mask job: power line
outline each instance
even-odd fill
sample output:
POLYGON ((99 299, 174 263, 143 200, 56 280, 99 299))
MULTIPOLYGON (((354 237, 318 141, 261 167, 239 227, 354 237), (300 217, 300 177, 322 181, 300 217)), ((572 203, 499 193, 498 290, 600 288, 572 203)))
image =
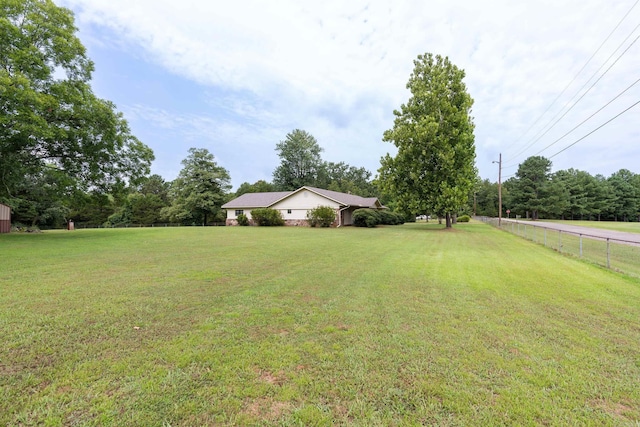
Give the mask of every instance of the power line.
MULTIPOLYGON (((526 135, 542 118, 573 83, 591 61, 609 39, 636 6, 640 1, 640 0, 636 0, 636 1, 626 13, 620 20, 609 34, 596 50, 577 73, 573 78, 565 87, 561 92, 551 103, 545 110, 529 127, 514 143, 516 143, 526 135)), ((519 153, 512 157, 516 157, 519 153)))
POLYGON ((527 150, 543 137, 563 119, 592 89, 612 68, 627 52, 637 41, 640 37, 640 36, 637 36, 618 57, 598 78, 566 111, 562 112, 595 76, 617 52, 622 46, 640 26, 639 23, 629 34, 618 47, 585 83, 562 108, 559 113, 554 116, 546 126, 540 130, 547 128, 542 134, 534 136, 534 139, 523 149, 513 156, 513 158, 523 153, 527 150), (557 116, 562 113, 560 117, 557 116), (552 121, 553 123, 549 126, 552 121))
POLYGON ((551 159, 561 153, 568 149, 592 134, 603 127, 619 117, 637 105, 640 104, 640 100, 639 100, 618 114, 602 124, 585 135, 564 148, 548 158, 551 159))
POLYGON ((558 142, 563 139, 579 127, 592 118, 601 111, 638 83, 640 80, 640 78, 633 83, 621 92, 599 109, 580 123, 562 136, 554 141, 538 152, 533 155, 536 156, 552 146, 558 142))

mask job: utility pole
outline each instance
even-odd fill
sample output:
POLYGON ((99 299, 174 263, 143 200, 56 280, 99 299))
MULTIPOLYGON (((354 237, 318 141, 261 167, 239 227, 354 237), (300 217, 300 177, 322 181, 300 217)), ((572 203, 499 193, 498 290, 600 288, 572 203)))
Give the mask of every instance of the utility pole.
POLYGON ((498 219, 498 226, 501 227, 502 211, 502 202, 501 181, 502 160, 502 156, 500 152, 499 157, 499 161, 494 161, 491 163, 498 163, 499 167, 498 186, 498 199, 499 204, 498 219))

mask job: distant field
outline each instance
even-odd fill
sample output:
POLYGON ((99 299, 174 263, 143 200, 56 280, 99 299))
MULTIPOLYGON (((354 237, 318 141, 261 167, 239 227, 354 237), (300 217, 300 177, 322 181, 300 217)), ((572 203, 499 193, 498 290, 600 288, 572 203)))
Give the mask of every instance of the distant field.
POLYGON ((432 223, 372 229, 346 228, 335 229, 230 227, 56 231, 39 234, 0 234, 0 425, 167 425, 176 426, 209 425, 635 425, 640 422, 640 358, 640 281, 567 257, 516 236, 479 223, 459 224, 451 231, 432 223))
POLYGON ((640 222, 623 222, 601 221, 589 221, 567 220, 547 220, 545 219, 540 221, 562 223, 571 225, 587 227, 604 229, 617 231, 624 232, 636 233, 640 233, 640 222))

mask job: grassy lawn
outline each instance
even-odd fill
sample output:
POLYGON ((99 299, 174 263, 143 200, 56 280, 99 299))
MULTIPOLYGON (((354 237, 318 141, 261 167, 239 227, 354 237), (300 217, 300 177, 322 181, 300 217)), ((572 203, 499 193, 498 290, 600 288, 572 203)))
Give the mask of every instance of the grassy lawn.
POLYGON ((549 249, 484 224, 469 223, 448 231, 433 223, 371 229, 248 228, 242 227, 92 230, 0 236, 0 425, 341 425, 634 425, 640 421, 640 281, 561 255, 549 249))
POLYGON ((591 221, 569 220, 547 220, 545 219, 540 221, 550 222, 561 223, 569 225, 581 226, 586 227, 603 229, 623 232, 636 233, 640 233, 640 222, 623 222, 601 221, 591 221))

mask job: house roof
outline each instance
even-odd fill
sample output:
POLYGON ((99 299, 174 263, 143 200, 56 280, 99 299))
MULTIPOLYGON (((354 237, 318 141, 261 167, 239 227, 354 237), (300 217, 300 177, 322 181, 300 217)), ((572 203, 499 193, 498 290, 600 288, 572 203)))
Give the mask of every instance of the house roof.
POLYGON ((366 198, 351 194, 344 193, 312 187, 302 187, 299 191, 303 188, 305 188, 337 202, 345 206, 364 207, 379 208, 381 205, 376 197, 366 198))
POLYGON ((238 208, 260 208, 269 207, 279 200, 291 194, 293 192, 273 192, 251 193, 246 193, 231 201, 221 206, 223 209, 238 208))
POLYGON ((269 207, 282 200, 294 194, 305 190, 313 192, 344 206, 362 207, 379 208, 383 207, 376 197, 366 198, 351 194, 344 193, 312 187, 305 186, 294 191, 286 192, 246 193, 221 206, 224 209, 247 208, 262 208, 269 207))

